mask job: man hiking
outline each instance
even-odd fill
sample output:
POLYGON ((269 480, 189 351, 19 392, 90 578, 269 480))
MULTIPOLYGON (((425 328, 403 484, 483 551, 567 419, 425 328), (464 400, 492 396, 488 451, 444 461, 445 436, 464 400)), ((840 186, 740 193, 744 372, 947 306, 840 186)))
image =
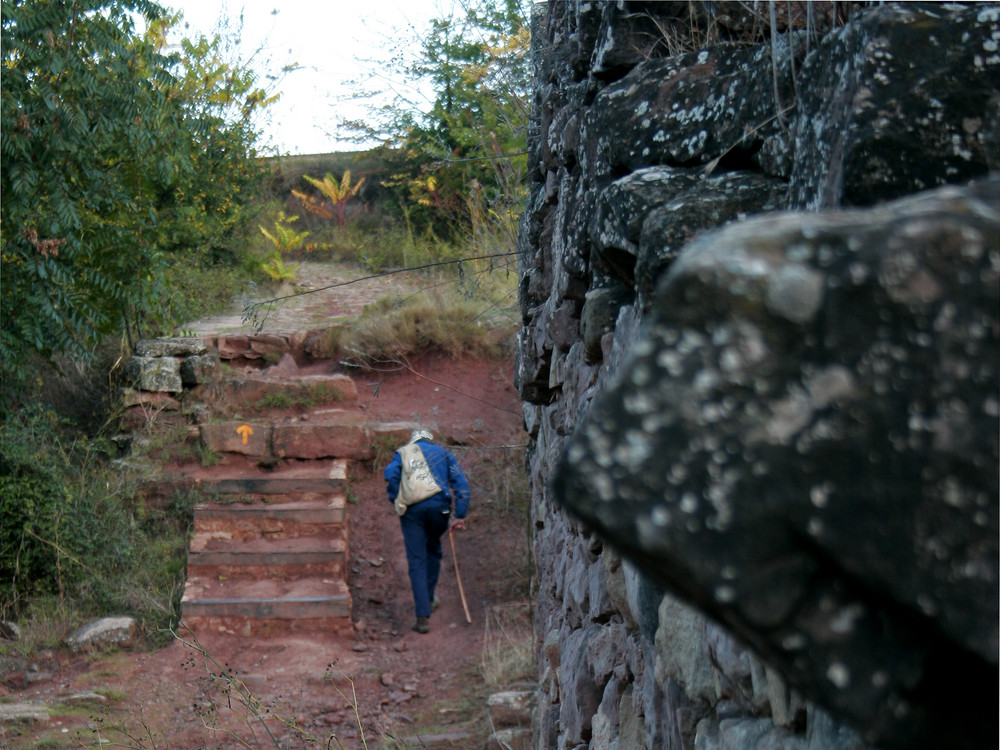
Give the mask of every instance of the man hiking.
POLYGON ((444 448, 434 443, 431 432, 419 428, 412 433, 410 442, 398 449, 384 472, 387 494, 399 514, 416 614, 416 620, 412 628, 419 633, 428 633, 430 613, 438 604, 435 594, 442 555, 441 536, 451 528, 464 529, 470 494, 468 482, 456 459, 444 448), (453 498, 455 503, 454 517, 451 508, 453 498))

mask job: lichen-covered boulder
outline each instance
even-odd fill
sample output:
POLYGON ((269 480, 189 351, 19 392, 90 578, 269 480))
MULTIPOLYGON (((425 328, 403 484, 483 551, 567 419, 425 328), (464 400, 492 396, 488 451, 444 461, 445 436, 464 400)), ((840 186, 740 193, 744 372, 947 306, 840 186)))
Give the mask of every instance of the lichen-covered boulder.
POLYGON ((787 183, 757 172, 738 171, 705 177, 669 201, 651 208, 642 221, 635 263, 635 285, 641 307, 647 305, 660 278, 687 243, 698 233, 753 214, 775 210, 784 204, 787 192, 787 183))
POLYGON ((137 633, 137 625, 134 618, 126 616, 100 618, 85 625, 76 630, 65 639, 66 645, 74 652, 84 651, 103 650, 110 648, 127 647, 134 643, 137 633))
POLYGON ((213 351, 184 357, 180 365, 180 373, 183 384, 187 386, 195 386, 207 382, 219 374, 220 366, 220 360, 218 354, 213 351))
MULTIPOLYGON (((599 92, 585 118, 581 163, 585 177, 598 178, 655 165, 692 166, 726 158, 731 162, 749 159, 766 137, 780 131, 774 85, 762 86, 760 81, 774 81, 770 45, 745 46, 725 43, 694 52, 640 63, 627 75, 599 92)), ((778 42, 778 67, 777 86, 782 103, 791 102, 791 78, 783 39, 778 42)))
POLYGON ((181 357, 205 354, 209 349, 202 340, 197 337, 176 337, 172 338, 143 339, 138 341, 135 347, 135 354, 139 356, 152 357, 181 357))
POLYGON ((125 363, 125 377, 141 391, 179 393, 183 391, 183 384, 180 372, 181 360, 173 356, 133 356, 125 363))
POLYGON ((560 502, 638 565, 646 576, 681 593, 733 628, 807 696, 859 727, 866 741, 886 747, 976 747, 996 736, 998 638, 998 482, 1000 414, 1000 177, 966 187, 947 187, 866 211, 819 214, 771 214, 704 235, 686 248, 663 280, 631 354, 572 437, 552 487, 560 502), (984 686, 957 695, 958 683, 984 686))
POLYGON ((842 205, 865 206, 947 183, 960 184, 1000 167, 1000 6, 993 4, 890 3, 867 9, 854 16, 851 24, 824 39, 803 64, 799 77, 810 85, 800 86, 793 131, 795 159, 791 182, 791 207, 822 208, 842 205))

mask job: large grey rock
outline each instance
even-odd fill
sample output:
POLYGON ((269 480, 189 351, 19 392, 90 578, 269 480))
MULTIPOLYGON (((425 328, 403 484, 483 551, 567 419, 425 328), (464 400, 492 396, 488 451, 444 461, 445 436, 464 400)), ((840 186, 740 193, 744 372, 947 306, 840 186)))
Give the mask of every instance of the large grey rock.
POLYGON ((149 357, 181 357, 204 354, 208 352, 208 348, 202 340, 196 337, 175 337, 171 338, 143 339, 138 341, 135 347, 135 355, 149 357))
POLYGON ((659 609, 659 624, 655 638, 657 653, 657 674, 660 679, 669 678, 682 687, 690 698, 710 704, 714 703, 716 697, 714 673, 706 638, 706 623, 704 615, 668 593, 662 598, 659 609))
MULTIPOLYGON (((780 131, 774 96, 775 85, 760 85, 774 80, 770 45, 748 46, 716 45, 703 50, 637 64, 630 73, 598 93, 585 119, 582 164, 585 176, 598 179, 654 165, 692 166, 726 158, 729 163, 746 161, 767 137, 780 131)), ((777 83, 783 101, 791 101, 791 75, 782 62, 777 83)), ((788 59, 779 50, 779 61, 788 59)))
POLYGON ((125 375, 139 390, 158 392, 178 393, 183 391, 183 384, 180 372, 180 359, 172 356, 155 357, 141 356, 133 356, 127 362, 125 368, 125 375))
POLYGON ((974 747, 995 734, 998 636, 998 462, 1000 347, 1000 177, 965 189, 945 188, 865 212, 773 215, 702 236, 685 250, 666 276, 630 357, 570 441, 553 486, 558 500, 639 566, 644 576, 680 592, 725 621, 806 694, 859 726, 865 740, 891 747, 974 747), (971 680, 990 688, 958 697, 953 685, 971 680))
POLYGON ((602 688, 595 683, 587 665, 588 642, 597 634, 599 628, 592 624, 579 629, 567 632, 560 637, 561 657, 559 666, 562 704, 559 718, 565 741, 571 742, 570 747, 584 741, 584 737, 590 734, 592 718, 601 700, 602 688))
POLYGON ((593 247, 592 258, 594 266, 603 273, 630 284, 635 280, 635 263, 643 221, 652 209, 673 200, 698 183, 699 171, 666 167, 648 167, 634 172, 613 182, 600 192, 589 224, 589 236, 593 247))
POLYGON ((180 373, 183 385, 195 386, 209 381, 219 373, 220 367, 220 360, 218 355, 213 352, 184 357, 180 365, 180 373))
POLYGON ((783 206, 786 198, 787 186, 783 181, 754 172, 737 171, 706 177, 689 187, 669 201, 650 210, 642 221, 635 266, 635 285, 641 307, 646 308, 660 278, 684 247, 696 234, 751 215, 775 210, 783 206))
POLYGON ((851 24, 826 38, 804 63, 800 78, 810 84, 800 87, 794 130, 795 158, 791 184, 792 207, 821 208, 843 205, 867 205, 947 183, 962 183, 1000 167, 1000 6, 993 4, 892 3, 868 9, 854 16, 851 24))
POLYGON ((492 728, 498 729, 531 727, 531 713, 535 698, 535 692, 524 690, 508 690, 498 693, 494 693, 487 697, 487 708, 492 728))
POLYGON ((122 617, 107 617, 96 620, 81 627, 68 636, 65 640, 67 646, 74 652, 89 650, 99 650, 118 647, 126 647, 134 643, 137 632, 137 625, 133 617, 120 616, 122 617))

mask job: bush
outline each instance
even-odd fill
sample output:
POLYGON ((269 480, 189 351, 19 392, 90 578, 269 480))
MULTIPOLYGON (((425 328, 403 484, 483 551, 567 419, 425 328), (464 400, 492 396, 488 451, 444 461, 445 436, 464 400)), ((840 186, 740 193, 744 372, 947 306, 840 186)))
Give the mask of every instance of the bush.
POLYGON ((6 415, 0 427, 0 578, 9 586, 0 616, 13 619, 25 614, 31 601, 57 597, 61 605, 97 614, 127 613, 154 626, 165 626, 175 616, 182 586, 191 503, 190 499, 175 499, 164 510, 152 511, 145 506, 135 477, 110 468, 98 442, 74 436, 72 427, 47 408, 34 405, 6 415))

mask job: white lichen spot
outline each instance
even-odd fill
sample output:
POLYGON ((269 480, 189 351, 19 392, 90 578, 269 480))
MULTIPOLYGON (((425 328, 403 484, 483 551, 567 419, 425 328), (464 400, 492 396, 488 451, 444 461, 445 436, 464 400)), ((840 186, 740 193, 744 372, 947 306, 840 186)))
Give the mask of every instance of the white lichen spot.
POLYGON ((683 374, 683 358, 676 350, 663 350, 657 357, 657 365, 667 370, 671 377, 678 377, 683 374))
POLYGON ((733 602, 736 597, 735 589, 731 586, 722 584, 716 587, 714 591, 715 599, 719 602, 724 604, 733 602))
POLYGON ((644 115, 649 109, 649 102, 645 100, 640 102, 637 109, 636 115, 640 116, 644 115))
POLYGON ((653 524, 658 527, 664 527, 668 526, 671 520, 671 515, 669 510, 662 506, 656 506, 652 511, 650 517, 653 524))
POLYGON ((852 604, 842 609, 830 620, 829 624, 830 630, 834 633, 843 635, 853 632, 856 620, 860 618, 864 613, 864 607, 860 604, 852 604))
POLYGON ((923 613, 928 616, 931 617, 935 616, 937 612, 937 606, 929 595, 925 594, 920 594, 917 598, 917 603, 923 613))
POLYGON ((682 483, 688 476, 688 469, 683 463, 674 463, 671 467, 667 474, 667 481, 672 485, 676 486, 682 483))
POLYGON ((1000 401, 993 397, 988 397, 983 404, 983 412, 988 416, 996 418, 996 417, 1000 417, 1000 401))
POLYGON ((1000 8, 993 6, 988 6, 977 15, 976 20, 978 24, 983 24, 996 22, 1000 21, 1000 8))
POLYGON ((803 649, 807 644, 807 639, 802 633, 791 633, 783 638, 781 642, 782 648, 788 651, 795 651, 803 649))
POLYGON ((955 477, 950 476, 944 479, 942 487, 942 498, 947 505, 958 508, 964 507, 966 503, 960 482, 955 477))
POLYGON ((782 268, 768 280, 766 295, 766 305, 772 312, 793 322, 802 324, 811 321, 822 305, 825 283, 825 277, 815 270, 799 264, 791 264, 782 268))
POLYGON ((656 350, 655 344, 649 339, 644 338, 635 343, 632 349, 633 354, 638 357, 646 357, 653 354, 656 350))
POLYGON ((865 264, 857 261, 849 264, 849 273, 853 284, 857 286, 862 284, 870 277, 870 268, 865 264))
POLYGON ((807 532, 812 536, 818 536, 823 533, 824 527, 822 520, 817 517, 811 517, 807 524, 807 532))
POLYGON ((708 61, 709 53, 707 50, 703 50, 698 53, 697 59, 696 57, 697 64, 702 65, 708 61))
POLYGON ((591 476, 592 484, 596 491, 600 500, 604 502, 610 502, 616 499, 616 495, 614 489, 614 484, 609 475, 603 472, 599 472, 591 476))
POLYGON ((810 500, 813 505, 818 508, 825 508, 828 504, 831 488, 827 482, 822 485, 817 485, 810 489, 810 500))
POLYGON ((693 383, 695 390, 700 394, 704 395, 710 392, 720 383, 720 379, 718 375, 715 371, 708 369, 702 369, 695 375, 693 383))
POLYGON ((650 395, 648 391, 643 390, 641 391, 629 391, 623 399, 623 405, 626 411, 630 414, 638 416, 646 415, 652 412, 656 409, 656 400, 650 395))
POLYGON ((683 513, 692 514, 696 512, 699 505, 697 497, 693 492, 685 492, 682 496, 680 503, 680 507, 683 513))
POLYGON ((848 669, 843 663, 837 662, 832 662, 827 670, 826 677, 839 689, 844 689, 848 687, 850 683, 850 673, 848 669))
POLYGON ((651 369, 645 363, 638 363, 630 372, 629 377, 633 385, 642 388, 652 383, 653 377, 651 369))

